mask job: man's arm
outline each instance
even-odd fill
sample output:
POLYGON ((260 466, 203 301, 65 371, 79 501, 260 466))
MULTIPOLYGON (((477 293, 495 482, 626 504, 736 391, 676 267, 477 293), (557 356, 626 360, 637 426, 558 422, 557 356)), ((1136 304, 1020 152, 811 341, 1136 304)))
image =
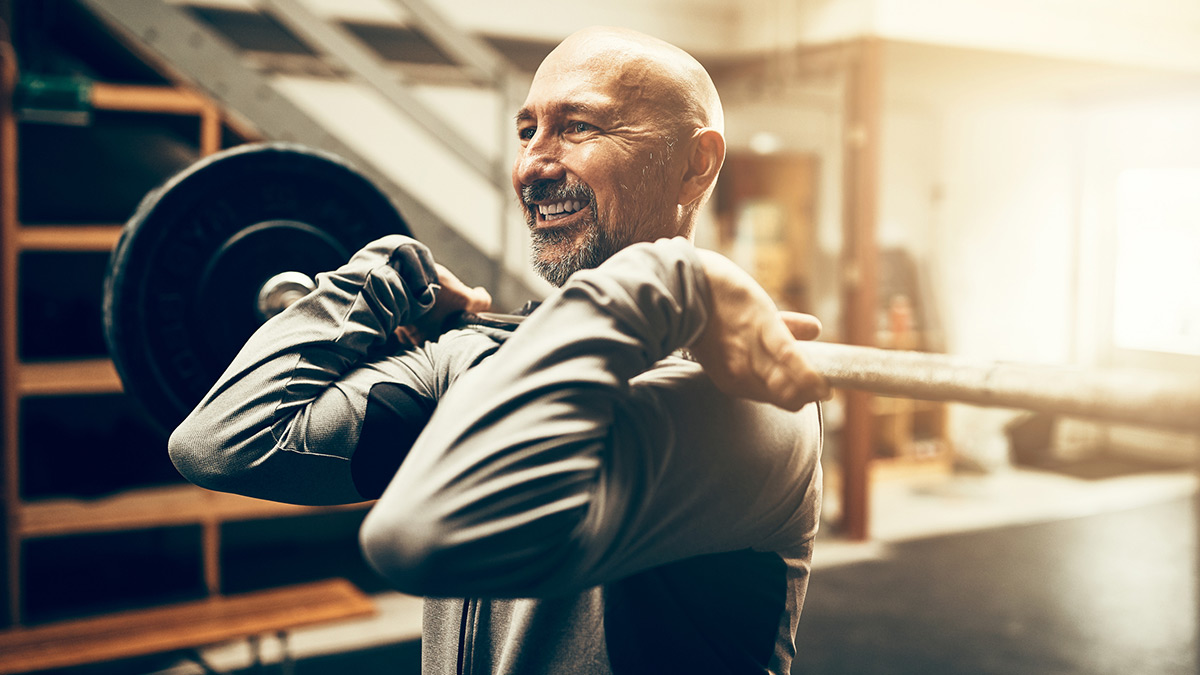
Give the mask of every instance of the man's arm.
POLYGON ((814 405, 797 415, 718 391, 695 364, 677 360, 665 367, 651 368, 675 349, 696 342, 710 323, 711 290, 697 251, 681 239, 626 248, 596 270, 579 273, 515 332, 496 356, 469 372, 441 403, 427 428, 363 526, 363 541, 368 559, 401 590, 428 595, 549 595, 575 591, 669 561, 701 554, 755 547, 802 555, 815 533, 819 500, 819 420, 814 405))
MULTIPOLYGON (((442 310, 434 310, 439 273, 423 244, 396 234, 371 243, 337 271, 318 275, 317 289, 259 328, 204 399, 173 434, 168 445, 172 459, 184 477, 204 487, 285 502, 316 504, 356 502, 375 497, 389 478, 428 417, 444 374, 437 371, 429 349, 412 349, 398 354, 395 329, 442 310), (372 414, 372 401, 386 412, 392 436, 360 448, 365 423, 372 414)), ((448 276, 442 304, 461 295, 458 281, 448 276)))

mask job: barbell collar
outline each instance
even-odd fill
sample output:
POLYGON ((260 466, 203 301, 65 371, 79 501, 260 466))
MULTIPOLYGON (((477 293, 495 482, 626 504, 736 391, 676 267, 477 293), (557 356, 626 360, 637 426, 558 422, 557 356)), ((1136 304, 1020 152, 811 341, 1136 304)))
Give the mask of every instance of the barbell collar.
POLYGON ((317 285, 310 276, 302 272, 292 271, 285 271, 271 277, 261 286, 257 299, 257 305, 258 313, 262 321, 266 321, 278 314, 289 306, 315 289, 317 285))

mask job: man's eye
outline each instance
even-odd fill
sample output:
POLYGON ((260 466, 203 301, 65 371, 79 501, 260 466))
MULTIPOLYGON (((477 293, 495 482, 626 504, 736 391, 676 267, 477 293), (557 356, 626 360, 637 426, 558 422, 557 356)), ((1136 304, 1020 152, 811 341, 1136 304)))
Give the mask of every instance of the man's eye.
POLYGON ((536 131, 536 127, 532 126, 526 126, 528 127, 518 128, 518 137, 520 140, 525 141, 532 139, 536 131))
POLYGON ((584 133, 597 129, 594 126, 585 122, 572 122, 569 126, 569 130, 574 133, 584 133))

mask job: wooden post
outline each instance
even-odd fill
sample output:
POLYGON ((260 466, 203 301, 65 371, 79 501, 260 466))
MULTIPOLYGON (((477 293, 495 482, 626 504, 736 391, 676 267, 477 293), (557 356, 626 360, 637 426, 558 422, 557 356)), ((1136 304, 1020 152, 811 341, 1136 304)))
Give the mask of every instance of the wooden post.
POLYGON ((0 409, 3 413, 0 417, 0 460, 4 474, 0 486, 0 506, 3 510, 0 528, 4 550, 3 571, 5 583, 3 616, 0 616, 0 624, 20 624, 21 588, 19 556, 21 547, 16 531, 16 519, 19 507, 18 450, 18 398, 16 390, 17 352, 16 302, 17 266, 17 131, 13 108, 13 95, 17 78, 15 54, 9 42, 0 42, 0 409))
POLYGON ((221 595, 220 550, 220 522, 215 518, 205 518, 202 524, 202 565, 204 581, 207 594, 212 597, 221 595))
MULTIPOLYGON (((843 343, 871 347, 875 339, 877 316, 877 269, 878 259, 876 235, 879 153, 882 110, 882 79, 881 46, 879 39, 866 37, 852 45, 845 88, 843 186, 844 247, 843 252, 843 343)), ((843 475, 842 487, 843 531, 849 539, 862 540, 869 538, 869 479, 873 440, 872 394, 860 391, 845 391, 845 415, 841 452, 843 475)))
POLYGON ((213 154, 221 150, 221 115, 220 110, 215 104, 207 103, 201 107, 200 118, 199 153, 202 157, 213 154))

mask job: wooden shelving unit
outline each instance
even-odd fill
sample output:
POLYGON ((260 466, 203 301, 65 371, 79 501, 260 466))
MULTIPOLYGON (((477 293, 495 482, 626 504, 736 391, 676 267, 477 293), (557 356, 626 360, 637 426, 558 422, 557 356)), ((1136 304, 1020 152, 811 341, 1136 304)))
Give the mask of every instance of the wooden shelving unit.
MULTIPOLYGON (((222 598, 223 524, 364 509, 363 504, 344 507, 301 507, 206 491, 184 483, 132 485, 103 495, 23 496, 23 456, 33 451, 22 409, 29 401, 122 396, 122 385, 112 362, 104 354, 30 359, 22 355, 22 256, 70 254, 104 255, 116 245, 124 224, 113 222, 21 222, 19 205, 21 190, 21 124, 13 104, 18 79, 12 50, 6 43, 0 56, 3 77, 0 104, 0 364, 2 370, 0 427, 3 431, 0 459, 3 467, 3 532, 6 601, 0 625, 22 631, 29 621, 26 553, 28 545, 74 537, 115 536, 125 533, 164 531, 198 531, 199 598, 222 598)), ((248 140, 243 130, 227 125, 218 106, 200 95, 172 86, 127 85, 98 82, 89 87, 91 109, 107 114, 195 120, 195 157, 217 152, 230 135, 248 140)), ((83 607, 74 621, 83 627, 96 608, 83 607)), ((151 596, 139 611, 149 617, 159 610, 151 596)))
POLYGON ((15 377, 15 394, 21 397, 78 394, 93 394, 118 393, 123 389, 112 361, 105 359, 89 359, 33 363, 18 363, 14 369, 15 377))
MULTIPOLYGON (((230 494, 210 492, 188 485, 178 485, 129 490, 104 499, 50 499, 27 502, 22 505, 16 525, 18 535, 24 537, 46 537, 90 532, 188 525, 212 526, 223 522, 293 516, 312 512, 315 508, 266 501, 230 494)), ((321 507, 323 511, 360 509, 359 504, 333 507, 321 507)))
MULTIPOLYGON (((212 529, 219 521, 202 513, 203 509, 178 510, 181 503, 202 504, 205 500, 201 490, 184 486, 166 489, 134 489, 104 500, 79 504, 69 499, 26 501, 21 496, 21 402, 28 397, 121 393, 122 387, 112 362, 106 358, 72 359, 26 362, 19 355, 20 259, 24 252, 108 252, 116 244, 123 226, 119 223, 29 225, 19 222, 19 176, 18 121, 12 105, 16 83, 15 65, 10 49, 5 55, 3 138, 0 172, 3 176, 3 321, 4 407, 3 411, 6 527, 8 559, 8 612, 11 623, 20 625, 24 619, 22 547, 27 539, 134 528, 146 528, 188 522, 212 529)), ((127 86, 98 83, 90 88, 92 107, 103 110, 198 116, 200 155, 220 150, 220 110, 196 95, 171 87, 127 86)), ((208 591, 217 594, 219 573, 206 571, 205 578, 215 583, 208 591)), ((212 562, 218 557, 205 555, 212 562)))

